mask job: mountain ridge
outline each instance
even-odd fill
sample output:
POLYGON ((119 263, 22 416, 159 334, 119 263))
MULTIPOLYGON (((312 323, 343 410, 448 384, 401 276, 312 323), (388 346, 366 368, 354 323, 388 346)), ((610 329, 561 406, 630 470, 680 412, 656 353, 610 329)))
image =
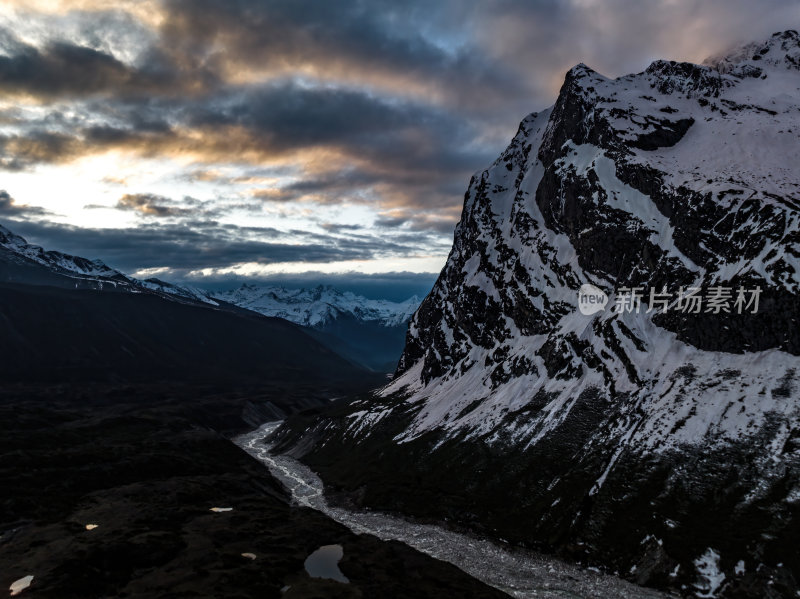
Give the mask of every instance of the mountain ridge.
POLYGON ((794 165, 800 163, 800 69, 797 62, 800 35, 789 29, 707 66, 658 60, 641 73, 608 79, 581 63, 569 71, 554 106, 524 118, 514 139, 489 168, 471 177, 447 266, 411 321, 395 379, 375 395, 314 417, 304 416, 280 431, 282 445, 364 505, 456 521, 516 542, 533 544, 622 574, 635 581, 700 597, 779 597, 798 587, 800 561, 789 540, 798 530, 800 484, 800 402, 797 382, 800 348, 800 183, 794 165), (649 296, 642 299, 642 310, 618 313, 606 309, 588 317, 578 311, 578 289, 589 283, 606 293, 611 307, 632 287, 678 294, 689 288, 760 289, 760 306, 756 312, 654 310, 649 296))
POLYGON ((338 391, 361 389, 384 379, 340 355, 306 329, 283 319, 269 317, 208 297, 203 291, 151 279, 141 281, 108 267, 105 263, 34 246, 6 228, 0 226, 0 331, 4 339, 0 378, 11 383, 159 382, 225 383, 250 386, 263 382, 290 384, 315 382, 338 391))
POLYGON ((288 289, 276 286, 260 286, 244 283, 237 289, 213 292, 184 284, 175 284, 154 278, 139 280, 110 267, 100 260, 92 260, 42 248, 28 243, 24 238, 0 225, 0 280, 6 282, 157 296, 166 300, 224 311, 283 319, 303 327, 305 332, 354 364, 377 373, 390 373, 394 371, 400 354, 408 321, 419 302, 416 295, 402 302, 369 299, 351 292, 341 292, 330 286, 320 286, 310 289, 288 289))
POLYGON ((282 286, 258 285, 244 283, 237 289, 209 293, 211 297, 244 307, 265 315, 284 318, 301 325, 315 327, 322 326, 337 318, 341 313, 348 313, 363 321, 375 321, 384 326, 402 325, 410 318, 420 301, 416 295, 402 302, 395 302, 383 299, 370 299, 348 291, 342 292, 329 285, 319 285, 313 288, 288 289, 282 286))

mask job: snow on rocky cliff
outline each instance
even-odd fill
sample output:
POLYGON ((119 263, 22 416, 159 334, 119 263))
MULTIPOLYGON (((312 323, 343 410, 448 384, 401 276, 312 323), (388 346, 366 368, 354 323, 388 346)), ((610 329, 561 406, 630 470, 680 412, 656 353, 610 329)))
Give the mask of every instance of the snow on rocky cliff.
POLYGON ((360 460, 361 475, 350 481, 346 470, 332 470, 340 487, 351 485, 375 505, 461 520, 518 541, 538 543, 625 574, 634 580, 702 596, 770 597, 793 596, 800 580, 800 561, 794 545, 800 496, 800 40, 797 31, 786 31, 698 65, 658 60, 641 73, 610 79, 581 64, 568 71, 555 105, 524 118, 509 146, 490 167, 472 176, 448 261, 433 289, 412 318, 396 378, 373 398, 354 402, 351 410, 284 433, 286 446, 322 467, 340 460, 360 460), (586 314, 578 307, 578 292, 586 285, 608 300, 605 308, 586 314), (464 485, 464 498, 447 488, 440 505, 416 497, 445 482, 464 485))
POLYGON ((787 31, 705 66, 657 60, 645 72, 611 80, 582 65, 571 69, 555 106, 524 119, 512 143, 490 168, 473 176, 451 255, 436 286, 413 319, 398 377, 384 394, 406 387, 414 391, 409 401, 425 404, 403 440, 431 429, 464 430, 470 434, 531 444, 542 441, 566 416, 584 390, 597 389, 609 397, 624 397, 641 417, 622 420, 603 432, 598 442, 611 437, 637 447, 659 449, 682 444, 724 442, 757 431, 766 418, 777 415, 785 422, 773 446, 779 447, 798 426, 798 406, 793 389, 800 342, 797 324, 800 275, 800 80, 797 33, 787 31), (613 306, 619 289, 666 290, 676 298, 680 287, 704 289, 716 286, 762 290, 759 313, 682 314, 675 310, 648 312, 646 296, 638 313, 607 310, 586 317, 577 310, 577 289, 586 282, 606 291, 613 306), (508 417, 533 401, 543 402, 535 417, 519 422, 508 417), (477 398, 483 401, 473 410, 463 410, 477 398))

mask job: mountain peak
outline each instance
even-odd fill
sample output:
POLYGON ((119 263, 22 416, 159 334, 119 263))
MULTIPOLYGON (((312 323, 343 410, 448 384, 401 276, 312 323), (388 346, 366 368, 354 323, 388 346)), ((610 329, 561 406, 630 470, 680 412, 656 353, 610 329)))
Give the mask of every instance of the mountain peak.
POLYGON ((596 71, 584 63, 580 62, 571 68, 567 73, 566 78, 577 78, 599 74, 596 71))
POLYGON ((361 457, 353 489, 383 505, 421 505, 419 489, 447 489, 470 480, 464 503, 441 503, 440 515, 456 516, 521 542, 558 540, 559 548, 634 576, 638 582, 698 589, 697 596, 716 597, 708 576, 732 581, 730 596, 765 596, 775 579, 797 580, 780 562, 763 578, 758 571, 771 555, 783 556, 795 538, 773 536, 773 530, 789 530, 785 505, 798 503, 800 416, 800 215, 799 72, 796 65, 798 34, 790 30, 706 66, 659 59, 644 72, 609 80, 580 64, 569 71, 555 104, 527 118, 500 157, 470 180, 448 260, 433 288, 409 323, 405 349, 394 379, 374 397, 302 426, 301 453, 325 447, 325 464, 361 457), (736 309, 732 298, 759 290, 760 308, 736 309), (605 304, 587 314, 584 288, 596 288, 605 304), (713 289, 728 293, 727 306, 709 310, 713 289), (686 292, 693 289, 703 304, 693 311, 686 310, 686 292), (720 548, 721 561, 709 570, 709 547, 720 548), (641 301, 634 309, 623 309, 636 290, 641 301), (747 561, 749 580, 735 564, 747 561), (746 531, 734 538, 720 530, 746 531))
POLYGON ((776 32, 766 40, 751 42, 734 47, 718 55, 707 58, 702 64, 715 68, 721 73, 742 77, 761 76, 765 68, 780 68, 800 70, 800 33, 795 30, 786 30, 781 32, 776 32))
POLYGON ((17 248, 23 247, 28 245, 26 240, 21 236, 11 231, 2 225, 0 223, 0 245, 17 248))

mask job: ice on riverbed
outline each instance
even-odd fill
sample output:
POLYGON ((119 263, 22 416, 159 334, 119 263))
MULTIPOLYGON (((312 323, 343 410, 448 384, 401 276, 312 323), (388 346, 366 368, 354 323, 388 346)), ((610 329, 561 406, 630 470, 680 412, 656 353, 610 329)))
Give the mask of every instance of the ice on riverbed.
POLYGON ((486 539, 457 533, 438 526, 420 524, 380 512, 351 510, 329 505, 325 497, 323 483, 316 474, 303 464, 287 456, 270 454, 270 448, 264 441, 281 423, 274 422, 234 439, 235 443, 265 464, 273 476, 287 488, 296 504, 318 510, 358 534, 371 534, 385 541, 397 540, 434 558, 453 564, 469 575, 518 599, 553 599, 567 597, 578 599, 652 599, 665 597, 664 593, 640 587, 610 575, 605 575, 562 562, 554 558, 536 553, 500 546, 486 539))
POLYGON ((17 580, 10 585, 10 595, 14 596, 19 594, 30 586, 34 578, 34 575, 28 575, 24 577, 17 580))

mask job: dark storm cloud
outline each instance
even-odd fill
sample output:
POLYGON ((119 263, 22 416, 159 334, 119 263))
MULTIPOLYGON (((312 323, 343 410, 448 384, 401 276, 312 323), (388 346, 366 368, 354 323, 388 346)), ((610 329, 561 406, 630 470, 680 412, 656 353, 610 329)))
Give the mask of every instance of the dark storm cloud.
MULTIPOLYGON (((276 86, 228 91, 207 99, 178 102, 173 99, 129 101, 111 108, 98 105, 95 112, 107 111, 117 122, 86 127, 83 120, 71 131, 68 122, 59 122, 60 132, 32 131, 26 136, 0 137, 0 168, 19 170, 41 163, 63 162, 85 154, 114 148, 138 152, 142 155, 189 153, 208 163, 236 159, 254 164, 325 148, 338 154, 338 161, 331 161, 326 172, 305 176, 281 187, 252 190, 251 196, 269 202, 308 199, 321 203, 376 203, 432 208, 451 205, 458 201, 463 183, 478 165, 490 162, 492 150, 471 144, 476 132, 472 122, 423 104, 379 98, 364 92, 336 89, 309 89, 287 83, 276 86)), ((123 209, 136 209, 144 215, 180 216, 180 207, 141 198, 130 197, 117 206, 123 209)))
POLYGON ((206 71, 190 73, 182 72, 178 66, 170 63, 165 55, 157 48, 153 47, 146 52, 141 66, 126 64, 110 53, 66 40, 57 39, 49 41, 41 48, 19 41, 7 29, 0 29, 0 43, 5 48, 6 56, 0 56, 0 91, 13 94, 24 94, 45 99, 60 97, 87 97, 99 94, 116 97, 133 96, 156 92, 164 94, 185 93, 198 86, 200 80, 209 81, 214 78, 206 71))
POLYGON ((297 182, 292 188, 299 191, 384 181, 400 169, 413 169, 418 172, 472 168, 478 160, 489 158, 486 150, 468 146, 477 133, 473 122, 428 105, 379 97, 362 91, 327 88, 308 88, 294 83, 228 89, 202 99, 147 99, 116 104, 89 104, 82 109, 108 120, 105 124, 86 125, 87 119, 57 122, 59 131, 46 131, 47 122, 39 122, 24 135, 4 136, 0 141, 19 158, 15 163, 54 162, 112 148, 139 150, 147 154, 160 150, 168 155, 182 149, 196 152, 210 162, 242 157, 233 151, 255 153, 254 158, 265 160, 293 152, 324 147, 339 149, 355 158, 378 163, 389 169, 385 176, 352 167, 323 179, 297 182))
POLYGON ((121 210, 132 210, 148 216, 176 216, 188 213, 188 210, 171 206, 172 201, 168 198, 154 194, 142 193, 137 194, 124 194, 117 202, 116 207, 121 210))
POLYGON ((399 227, 409 222, 409 219, 406 217, 383 217, 375 220, 374 225, 378 227, 393 228, 399 227))
POLYGON ((444 43, 434 35, 423 35, 437 20, 457 28, 470 11, 469 7, 410 0, 402 3, 380 0, 367 3, 355 0, 332 2, 325 0, 278 0, 267 2, 256 0, 166 0, 167 15, 161 30, 162 38, 171 40, 174 54, 194 55, 199 47, 225 48, 210 59, 219 69, 227 69, 233 72, 303 70, 340 79, 354 76, 376 84, 413 83, 445 96, 457 103, 475 101, 476 97, 466 92, 479 88, 483 91, 479 103, 485 105, 490 100, 519 89, 516 80, 504 65, 490 60, 485 54, 463 43, 444 43), (456 10, 448 13, 448 6, 456 10))
POLYGON ((43 163, 56 163, 68 161, 74 157, 80 143, 78 139, 72 135, 42 130, 27 131, 24 135, 0 135, 0 168, 13 171, 23 170, 33 165, 43 163))
POLYGON ((210 268, 225 268, 238 263, 272 264, 286 262, 324 263, 343 260, 367 260, 388 249, 402 250, 401 246, 394 244, 383 245, 378 238, 368 241, 354 241, 340 240, 335 244, 326 244, 324 238, 298 244, 282 242, 282 233, 276 229, 227 226, 205 222, 163 225, 151 225, 128 229, 96 229, 50 223, 8 220, 8 228, 25 237, 31 242, 76 255, 92 258, 100 258, 111 266, 127 273, 142 269, 167 267, 179 278, 181 274, 195 269, 210 268))
MULTIPOLYGON (((277 153, 320 147, 341 148, 365 159, 371 159, 377 152, 382 160, 393 160, 396 166, 420 168, 463 168, 474 164, 476 156, 483 153, 463 148, 463 143, 473 140, 476 130, 470 121, 450 114, 433 106, 402 100, 384 98, 359 90, 322 87, 310 88, 292 82, 279 85, 271 85, 218 95, 208 102, 188 105, 178 114, 189 127, 208 132, 236 128, 250 137, 264 152, 277 153), (424 160, 436 161, 428 166, 424 160)), ((362 183, 371 175, 363 172, 351 172, 350 178, 359 178, 362 183)), ((296 183, 296 189, 311 188, 315 182, 296 183)), ((341 179, 329 183, 347 183, 341 179)))
MULTIPOLYGON (((348 291, 374 299, 387 299, 391 301, 403 301, 415 295, 422 299, 431 289, 438 275, 431 273, 392 272, 376 274, 347 273, 333 274, 310 271, 298 274, 277 274, 269 276, 262 276, 248 280, 248 284, 282 286, 288 289, 297 288, 312 288, 321 285, 330 285, 342 291, 348 291)), ((201 286, 206 289, 215 290, 227 290, 239 287, 242 282, 241 277, 228 275, 224 276, 194 277, 187 279, 183 282, 201 286)))
POLYGON ((7 92, 23 92, 46 96, 68 93, 90 94, 102 90, 108 90, 128 83, 133 76, 132 72, 124 65, 112 56, 92 49, 63 42, 55 42, 40 50, 27 44, 16 44, 14 55, 0 57, 0 90, 7 92))
MULTIPOLYGON (((165 0, 153 3, 153 19, 140 19, 134 11, 91 11, 91 0, 85 0, 80 11, 64 10, 29 35, 0 33, 0 91, 47 110, 1 109, 0 169, 20 171, 42 164, 60 164, 88 154, 120 149, 145 158, 174 157, 189 165, 185 180, 230 185, 234 193, 208 204, 130 192, 116 207, 142 215, 145 228, 109 232, 41 225, 37 234, 48 247, 67 242, 128 269, 168 266, 177 274, 201 266, 215 268, 243 261, 323 261, 373 258, 382 252, 411 255, 412 244, 430 249, 449 243, 470 174, 490 163, 527 113, 551 104, 568 68, 581 61, 611 77, 642 70, 656 57, 697 61, 738 41, 761 38, 778 29, 800 26, 800 5, 794 0, 678 0, 667 2, 632 0, 456 0, 428 1, 230 0, 165 0), (322 223, 309 216, 309 224, 322 226, 328 236, 306 234, 299 246, 284 243, 281 232, 234 230, 215 223, 226 206, 258 206, 273 203, 372 204, 377 215, 372 230, 322 223), (271 168, 263 184, 247 182, 244 173, 271 168), (217 174, 234 163, 243 176, 217 174)), ((22 214, 20 206, 0 198, 0 212, 22 214)))
POLYGON ((5 190, 0 190, 0 216, 5 217, 9 217, 26 218, 30 216, 45 216, 51 213, 41 208, 18 204, 12 196, 5 190))

